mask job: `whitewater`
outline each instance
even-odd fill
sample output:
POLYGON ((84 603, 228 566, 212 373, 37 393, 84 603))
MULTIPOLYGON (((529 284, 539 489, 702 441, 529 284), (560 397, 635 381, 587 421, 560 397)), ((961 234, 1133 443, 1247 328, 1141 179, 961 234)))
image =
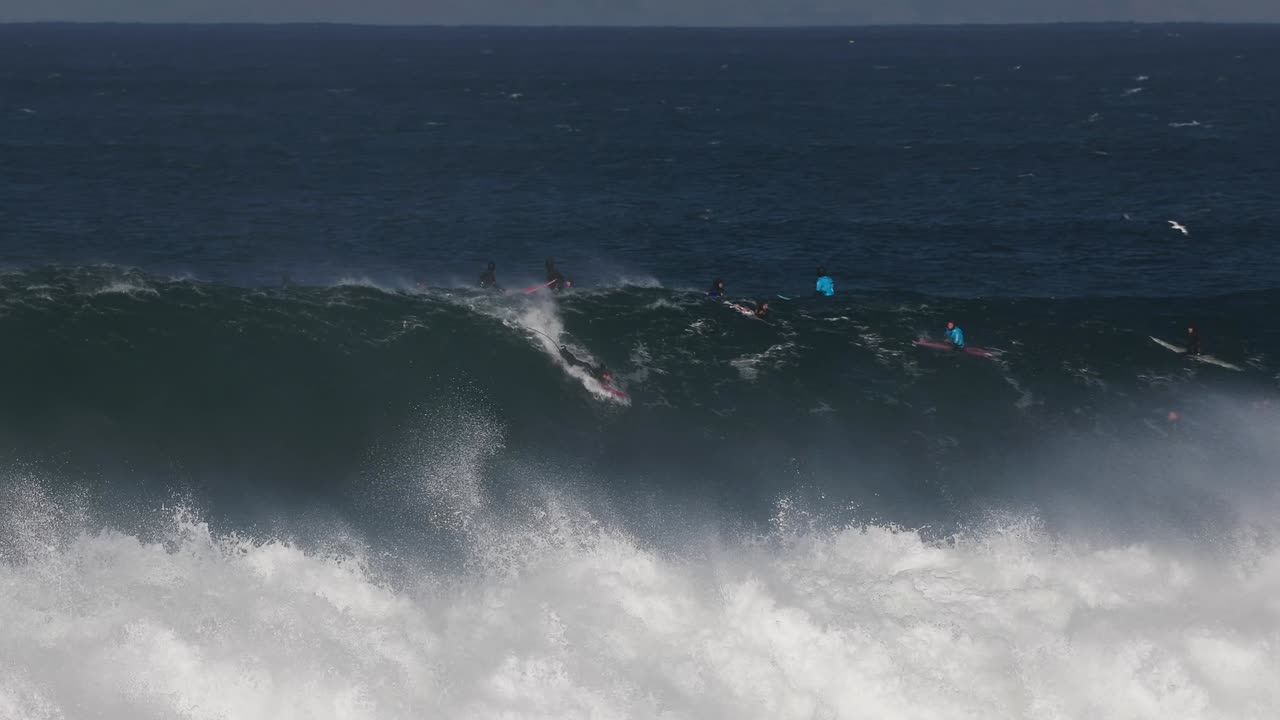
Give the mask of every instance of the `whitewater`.
MULTIPOLYGON (((122 508, 94 490, 15 470, 4 478, 0 530, 0 718, 550 718, 1270 718, 1279 704, 1280 562, 1273 487, 1245 476, 1258 468, 1235 467, 1177 491, 1225 514, 1211 526, 1176 532, 1092 527, 1108 518, 1097 498, 1080 498, 1066 511, 1076 528, 1051 527, 1033 512, 990 511, 961 529, 942 532, 837 512, 800 491, 776 497, 766 526, 752 528, 700 507, 629 503, 598 492, 602 477, 578 483, 523 462, 523 483, 502 490, 490 475, 491 464, 507 452, 506 431, 493 417, 449 414, 390 454, 355 492, 364 511, 358 523, 334 516, 294 523, 217 523, 179 493, 166 503, 122 508)), ((1236 422, 1241 441, 1271 459, 1276 426, 1257 426, 1252 412, 1225 404, 1215 421, 1236 422)), ((1173 487, 1147 482, 1150 503, 1173 487)))
POLYGON ((1052 536, 1029 517, 993 519, 983 527, 938 541, 914 530, 871 524, 819 531, 781 502, 772 533, 748 536, 716 535, 664 550, 600 520, 565 496, 543 492, 515 518, 471 515, 464 564, 388 576, 374 549, 341 535, 300 540, 214 530, 189 509, 160 510, 150 533, 90 525, 28 481, 6 491, 5 550, 0 579, 0 718, 411 718, 1269 718, 1279 704, 1280 560, 1272 527, 1212 539, 1213 549, 1167 547, 1152 543, 1109 545, 1052 536))

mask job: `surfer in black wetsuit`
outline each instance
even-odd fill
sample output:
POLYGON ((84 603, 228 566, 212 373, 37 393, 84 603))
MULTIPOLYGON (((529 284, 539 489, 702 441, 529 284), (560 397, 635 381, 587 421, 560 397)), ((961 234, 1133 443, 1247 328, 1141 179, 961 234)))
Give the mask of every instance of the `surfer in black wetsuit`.
POLYGON ((767 300, 765 300, 758 303, 754 311, 755 317, 763 319, 767 317, 769 310, 769 304, 767 300))
POLYGON ((486 270, 479 275, 479 286, 483 289, 493 290, 499 292, 505 292, 504 288, 499 285, 496 279, 496 265, 493 261, 489 261, 486 270))
POLYGON ((723 280, 719 278, 716 278, 707 294, 710 297, 723 297, 725 293, 725 284, 723 280))
POLYGON ((612 375, 603 362, 597 366, 578 358, 574 355, 562 344, 559 349, 562 359, 571 367, 579 367, 584 369, 593 377, 599 381, 607 383, 612 381, 612 375))
POLYGON ((557 269, 553 259, 548 258, 545 263, 547 286, 554 291, 561 291, 571 286, 571 282, 565 279, 562 273, 557 269))
POLYGON ((1189 326, 1187 331, 1186 346, 1186 354, 1193 356, 1197 356, 1201 354, 1202 350, 1201 338, 1196 326, 1189 326))

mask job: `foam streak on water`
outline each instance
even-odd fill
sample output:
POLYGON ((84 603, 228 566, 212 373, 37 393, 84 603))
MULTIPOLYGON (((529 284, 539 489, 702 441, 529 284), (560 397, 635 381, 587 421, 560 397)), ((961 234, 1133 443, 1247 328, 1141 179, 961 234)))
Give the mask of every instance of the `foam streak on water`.
POLYGON ((0 718, 111 718, 651 718, 1265 718, 1279 706, 1280 552, 1263 542, 1243 538, 1214 561, 1149 544, 1097 547, 1051 537, 1028 521, 1009 521, 943 543, 925 541, 917 532, 868 525, 831 532, 788 532, 784 512, 773 535, 696 544, 677 554, 657 551, 562 501, 546 499, 527 522, 478 534, 465 572, 385 579, 360 552, 317 552, 288 541, 219 534, 181 510, 156 539, 79 525, 44 499, 22 508, 28 516, 49 515, 9 540, 0 573, 0 718))

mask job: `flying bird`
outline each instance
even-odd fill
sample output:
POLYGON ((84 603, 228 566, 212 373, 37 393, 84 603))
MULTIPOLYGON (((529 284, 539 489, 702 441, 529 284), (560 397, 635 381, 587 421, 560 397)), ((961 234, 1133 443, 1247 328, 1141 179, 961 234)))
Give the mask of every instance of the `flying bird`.
POLYGON ((1189 232, 1187 228, 1178 222, 1173 220, 1168 221, 1172 229, 1179 231, 1185 236, 1189 235, 1189 232))

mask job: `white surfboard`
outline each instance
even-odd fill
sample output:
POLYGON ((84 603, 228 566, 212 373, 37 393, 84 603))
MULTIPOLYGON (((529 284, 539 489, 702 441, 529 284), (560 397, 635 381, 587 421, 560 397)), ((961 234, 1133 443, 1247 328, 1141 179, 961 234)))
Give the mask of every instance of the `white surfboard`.
MULTIPOLYGON (((1201 354, 1190 356, 1193 360, 1204 363, 1214 365, 1235 371, 1243 371, 1241 367, 1222 360, 1211 355, 1201 354)), ((1186 354, 1187 351, 1185 347, 1174 344, 1153 336, 1149 336, 1152 341, 1165 348, 1173 352, 1180 354, 1186 354)))
POLYGON ((724 305, 731 308, 748 317, 756 317, 754 313, 750 308, 728 301, 724 301, 724 305))

